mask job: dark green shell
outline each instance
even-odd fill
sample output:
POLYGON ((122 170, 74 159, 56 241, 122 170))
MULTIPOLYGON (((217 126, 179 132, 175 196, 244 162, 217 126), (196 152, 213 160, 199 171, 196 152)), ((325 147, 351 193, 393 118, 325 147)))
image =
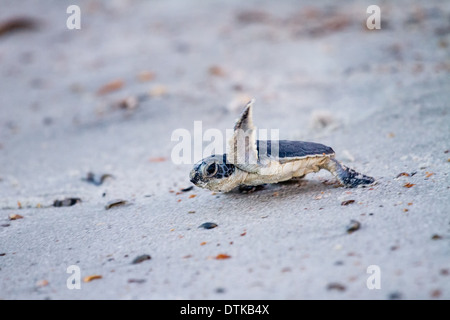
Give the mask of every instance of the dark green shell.
MULTIPOLYGON (((310 142, 299 141, 279 140, 279 152, 278 159, 294 158, 298 158, 310 156, 324 155, 334 154, 334 150, 330 147, 318 143, 310 142)), ((263 155, 272 156, 272 141, 263 141, 257 140, 257 147, 259 158, 263 155)))

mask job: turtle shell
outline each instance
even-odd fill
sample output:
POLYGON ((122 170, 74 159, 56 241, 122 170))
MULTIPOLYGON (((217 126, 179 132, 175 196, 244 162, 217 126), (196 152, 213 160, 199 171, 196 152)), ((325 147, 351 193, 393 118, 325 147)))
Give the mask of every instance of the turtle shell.
MULTIPOLYGON (((327 155, 334 155, 334 150, 330 147, 317 143, 300 141, 278 140, 278 155, 277 159, 281 161, 286 161, 309 157, 315 157, 327 155)), ((265 156, 272 157, 272 141, 263 141, 257 140, 257 145, 258 155, 260 158, 265 156)))

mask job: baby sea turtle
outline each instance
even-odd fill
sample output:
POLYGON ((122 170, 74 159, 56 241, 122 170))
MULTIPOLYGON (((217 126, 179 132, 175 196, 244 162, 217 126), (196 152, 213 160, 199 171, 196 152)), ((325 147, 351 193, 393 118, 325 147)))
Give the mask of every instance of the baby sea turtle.
POLYGON ((212 155, 199 161, 190 172, 190 181, 200 187, 215 191, 227 192, 238 186, 254 186, 285 181, 295 178, 300 178, 311 172, 317 172, 321 169, 325 169, 331 172, 344 187, 354 187, 373 184, 375 179, 357 172, 343 165, 334 158, 334 150, 330 147, 318 143, 286 140, 268 141, 256 140, 255 135, 256 131, 252 119, 253 98, 246 106, 241 116, 236 122, 233 135, 229 142, 227 153, 222 155, 212 155))

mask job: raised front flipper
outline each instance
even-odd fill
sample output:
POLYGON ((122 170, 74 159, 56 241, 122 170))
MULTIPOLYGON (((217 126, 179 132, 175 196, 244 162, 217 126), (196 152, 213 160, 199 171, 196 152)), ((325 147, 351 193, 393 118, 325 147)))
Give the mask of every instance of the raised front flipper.
POLYGON ((253 98, 246 106, 240 117, 236 122, 233 135, 228 143, 227 156, 227 161, 245 172, 258 173, 260 170, 260 166, 256 141, 256 128, 253 124, 252 115, 252 107, 255 101, 253 98))

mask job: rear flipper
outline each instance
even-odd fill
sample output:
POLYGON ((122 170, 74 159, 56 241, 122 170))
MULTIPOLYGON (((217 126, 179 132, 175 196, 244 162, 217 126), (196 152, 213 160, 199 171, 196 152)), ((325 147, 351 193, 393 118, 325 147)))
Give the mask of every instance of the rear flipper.
POLYGON ((339 181, 343 186, 353 188, 362 185, 370 185, 374 183, 376 179, 357 172, 354 170, 349 168, 342 164, 334 158, 330 158, 325 167, 325 169, 329 170, 339 181))

